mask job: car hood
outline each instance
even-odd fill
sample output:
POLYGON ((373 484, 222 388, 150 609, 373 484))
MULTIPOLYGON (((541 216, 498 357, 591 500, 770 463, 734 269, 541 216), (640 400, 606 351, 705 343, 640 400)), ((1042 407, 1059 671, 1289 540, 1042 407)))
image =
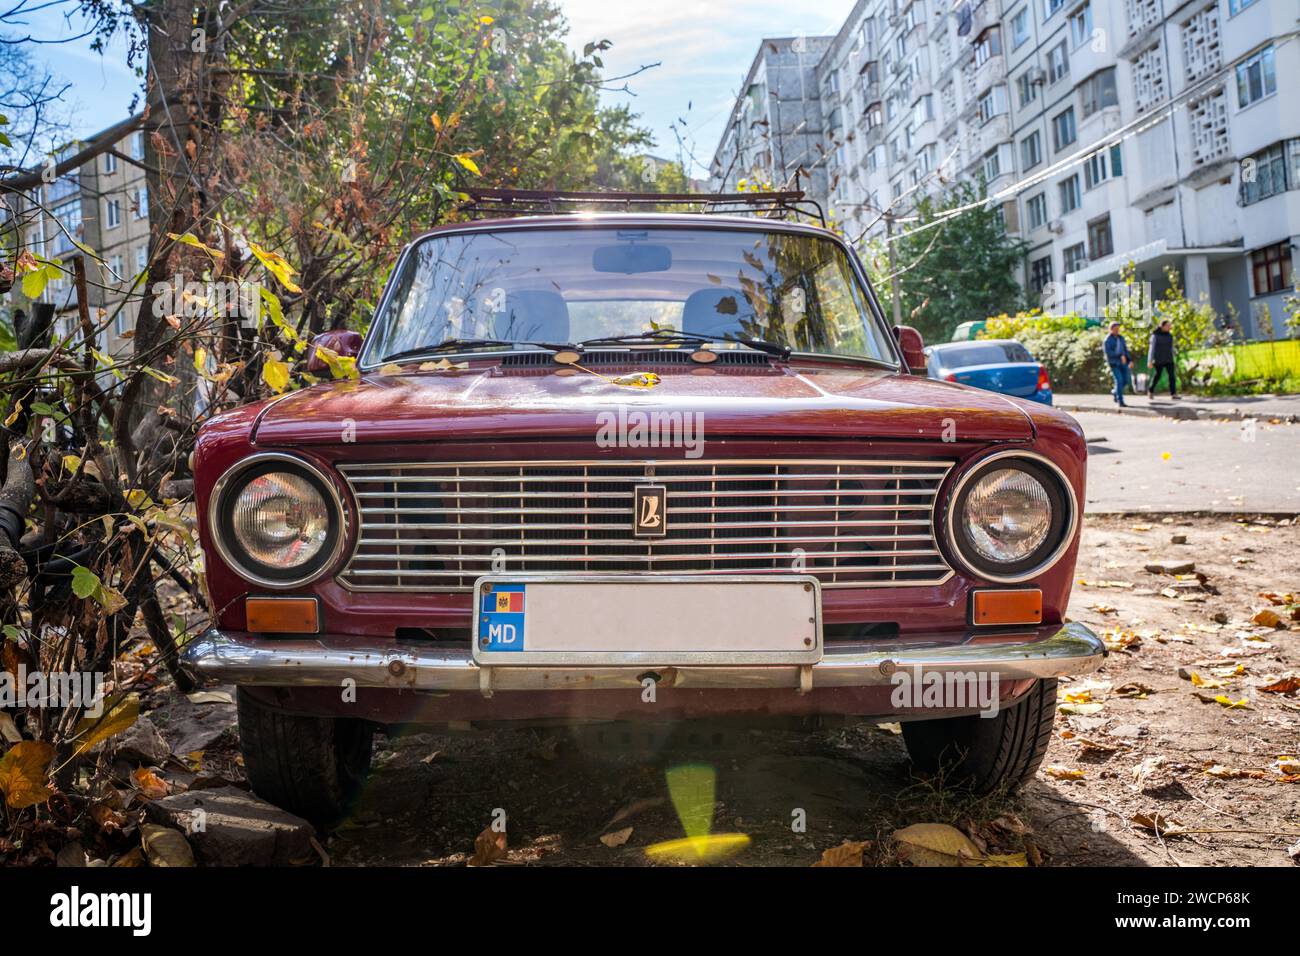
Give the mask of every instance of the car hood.
POLYGON ((704 425, 712 435, 1014 441, 1034 438, 1032 420, 1016 404, 997 394, 869 367, 830 364, 735 368, 710 366, 659 371, 660 383, 652 388, 624 387, 606 379, 626 370, 594 374, 567 367, 515 370, 477 364, 469 369, 421 372, 412 367, 388 376, 370 372, 357 381, 325 383, 272 400, 258 415, 254 438, 258 445, 362 443, 524 437, 595 435, 607 412, 702 413, 704 425))

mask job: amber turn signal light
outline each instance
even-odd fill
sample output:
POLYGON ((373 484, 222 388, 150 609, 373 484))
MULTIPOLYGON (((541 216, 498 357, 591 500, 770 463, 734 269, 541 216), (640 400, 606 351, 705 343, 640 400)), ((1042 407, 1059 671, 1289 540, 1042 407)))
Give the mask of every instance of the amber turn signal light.
POLYGON ((976 625, 1004 625, 1037 624, 1042 622, 1042 597, 1040 589, 1017 589, 1013 590, 977 590, 972 593, 972 623, 976 625))
POLYGON ((319 632, 319 614, 318 603, 315 598, 281 597, 247 597, 245 606, 247 630, 258 633, 285 634, 314 634, 319 632))

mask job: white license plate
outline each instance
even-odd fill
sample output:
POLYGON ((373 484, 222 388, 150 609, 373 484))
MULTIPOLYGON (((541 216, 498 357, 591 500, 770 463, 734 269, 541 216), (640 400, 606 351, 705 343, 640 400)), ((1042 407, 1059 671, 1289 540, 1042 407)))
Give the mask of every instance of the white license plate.
POLYGON ((813 664, 822 658, 821 589, 816 579, 806 575, 674 577, 618 576, 549 577, 544 575, 488 575, 476 581, 473 656, 477 663, 499 665, 573 665, 682 666, 693 664, 813 664))

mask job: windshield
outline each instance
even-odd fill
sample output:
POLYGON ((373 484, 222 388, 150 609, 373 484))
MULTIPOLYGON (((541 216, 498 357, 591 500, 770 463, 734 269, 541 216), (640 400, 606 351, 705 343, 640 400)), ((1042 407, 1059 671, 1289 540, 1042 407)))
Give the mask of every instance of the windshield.
POLYGON ((943 367, 954 368, 1007 363, 1025 363, 1034 361, 1029 352, 1018 342, 963 345, 959 347, 936 350, 935 354, 943 367))
POLYGON ((372 362, 453 340, 481 339, 558 344, 665 330, 708 336, 762 339, 797 351, 872 358, 894 363, 884 331, 871 317, 865 294, 839 244, 814 235, 734 229, 585 227, 565 229, 509 229, 429 237, 412 249, 377 320, 368 354, 372 362))

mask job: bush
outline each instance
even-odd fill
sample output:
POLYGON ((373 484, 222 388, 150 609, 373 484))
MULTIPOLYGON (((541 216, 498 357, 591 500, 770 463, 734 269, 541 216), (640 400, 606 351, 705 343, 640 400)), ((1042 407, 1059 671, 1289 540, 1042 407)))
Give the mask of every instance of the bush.
POLYGON ((1086 318, 1075 314, 1055 315, 1032 311, 990 317, 977 337, 984 339, 1014 339, 1024 345, 1036 359, 1045 366, 1056 392, 1092 392, 1109 389, 1110 375, 1106 365, 1102 345, 1106 330, 1094 327, 1089 330, 1086 318))
POLYGON ((1064 329, 1044 331, 1027 329, 1016 337, 1048 371, 1054 391, 1088 393, 1107 390, 1111 383, 1110 373, 1104 360, 1103 341, 1106 333, 1101 328, 1086 329, 1064 329))

